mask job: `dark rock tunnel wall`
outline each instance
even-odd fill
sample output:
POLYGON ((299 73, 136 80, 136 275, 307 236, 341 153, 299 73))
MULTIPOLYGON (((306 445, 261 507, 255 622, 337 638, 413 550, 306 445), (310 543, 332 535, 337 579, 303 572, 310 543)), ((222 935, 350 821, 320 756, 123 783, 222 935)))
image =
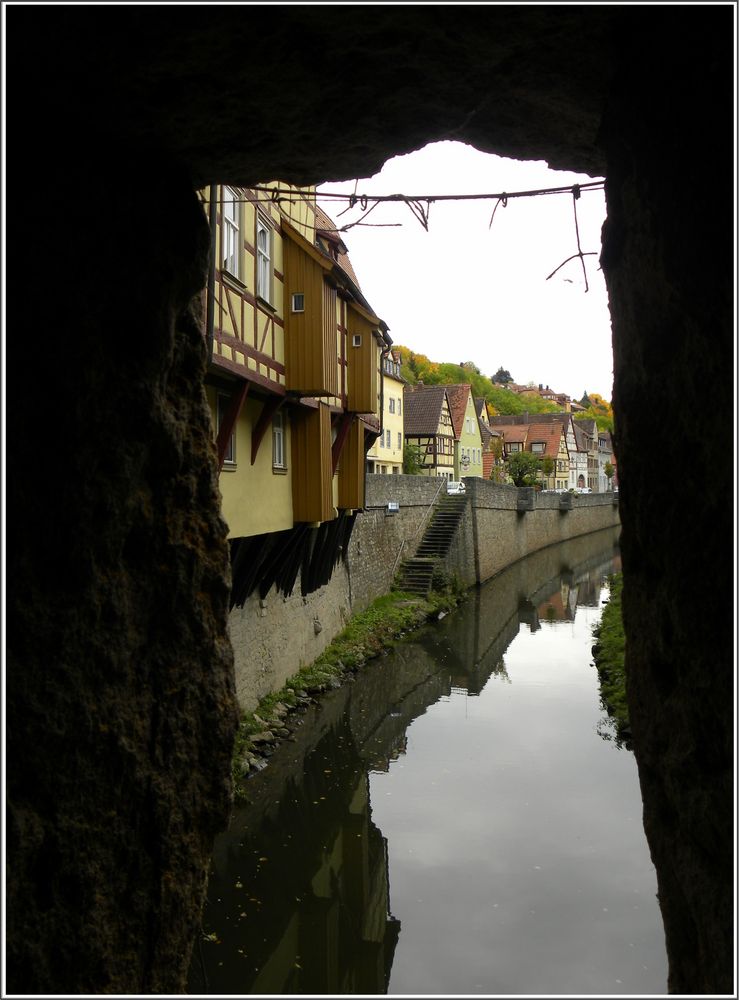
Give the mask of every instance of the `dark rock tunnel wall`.
POLYGON ((236 719, 230 651, 226 636, 229 570, 202 379, 206 360, 195 316, 207 268, 208 234, 192 188, 213 182, 251 183, 280 177, 301 183, 371 174, 385 158, 443 137, 608 178, 603 260, 612 309, 630 697, 647 832, 658 876, 674 993, 732 991, 732 470, 731 73, 732 8, 523 7, 458 8, 7 8, 8 129, 7 782, 7 976, 11 992, 180 992, 193 945, 212 837, 228 820, 230 751, 236 719))

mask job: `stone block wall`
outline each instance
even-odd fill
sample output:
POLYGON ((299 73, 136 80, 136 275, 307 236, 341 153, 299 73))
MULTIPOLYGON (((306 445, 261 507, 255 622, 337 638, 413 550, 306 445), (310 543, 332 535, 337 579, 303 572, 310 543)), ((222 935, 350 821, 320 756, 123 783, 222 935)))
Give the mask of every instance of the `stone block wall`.
MULTIPOLYGON (((414 555, 443 483, 427 477, 371 475, 367 477, 366 508, 357 518, 345 560, 338 563, 328 584, 303 598, 298 583, 292 595, 286 598, 272 590, 263 601, 256 595, 230 613, 229 632, 235 655, 237 699, 243 711, 253 710, 263 696, 282 687, 288 678, 317 658, 353 615, 361 612, 379 596, 389 591, 401 560, 414 555), (397 512, 387 510, 390 502, 399 504, 397 512)), ((593 494, 576 498, 574 511, 559 512, 558 497, 540 494, 535 497, 536 509, 521 515, 516 511, 517 489, 467 478, 467 494, 471 501, 459 526, 444 568, 470 587, 485 580, 526 555, 551 544, 618 524, 618 511, 610 496, 593 494)))
POLYGON ((484 480, 471 478, 465 480, 470 506, 458 530, 445 564, 446 571, 456 574, 468 587, 483 582, 518 560, 547 546, 619 524, 618 506, 614 504, 612 494, 573 494, 572 510, 559 510, 559 494, 535 493, 532 511, 517 512, 518 489, 512 486, 498 485, 484 480))

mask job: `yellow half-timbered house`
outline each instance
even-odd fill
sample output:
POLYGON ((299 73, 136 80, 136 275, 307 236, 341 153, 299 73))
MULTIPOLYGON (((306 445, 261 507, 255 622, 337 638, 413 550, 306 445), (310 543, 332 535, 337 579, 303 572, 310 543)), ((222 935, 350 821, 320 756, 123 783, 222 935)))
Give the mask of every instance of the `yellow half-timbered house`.
POLYGON ((314 191, 275 183, 258 189, 214 185, 200 193, 212 226, 213 256, 205 323, 209 357, 206 391, 213 421, 219 467, 223 515, 228 524, 232 558, 232 604, 241 604, 256 589, 264 598, 273 584, 287 596, 299 578, 303 595, 326 583, 348 541, 357 511, 363 509, 366 452, 380 432, 383 359, 392 344, 385 325, 364 298, 342 242, 331 221, 316 204, 314 191))
POLYGON ((422 474, 454 479, 455 436, 448 396, 444 385, 426 386, 419 384, 404 386, 404 417, 405 439, 408 444, 417 448, 422 474))

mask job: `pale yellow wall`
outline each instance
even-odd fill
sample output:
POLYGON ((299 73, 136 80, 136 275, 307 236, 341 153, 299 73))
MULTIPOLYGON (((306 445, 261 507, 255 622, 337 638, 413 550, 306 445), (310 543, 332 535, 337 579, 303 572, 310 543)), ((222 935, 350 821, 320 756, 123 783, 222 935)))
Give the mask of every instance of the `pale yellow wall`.
POLYGON ((383 442, 381 446, 379 438, 368 451, 367 458, 373 460, 379 465, 384 465, 388 467, 388 474, 395 474, 392 469, 397 468, 398 474, 402 473, 404 436, 404 428, 402 407, 403 401, 403 383, 385 371, 384 376, 384 392, 382 425, 383 429, 383 442), (391 437, 391 447, 387 448, 385 444, 388 429, 391 437), (390 412, 390 402, 392 398, 394 406, 394 412, 390 412), (400 434, 400 446, 398 442, 398 434, 400 434))
POLYGON ((472 396, 469 394, 463 422, 463 427, 458 444, 458 455, 455 455, 455 474, 460 478, 464 476, 475 476, 482 477, 482 441, 478 421, 472 396), (470 454, 470 465, 465 469, 461 466, 461 454, 470 454))
MULTIPOLYGON (((287 413, 285 421, 285 452, 288 468, 287 473, 274 473, 272 465, 272 437, 271 426, 265 433, 254 465, 250 465, 251 453, 251 432, 261 413, 262 401, 247 398, 236 426, 235 466, 224 465, 219 478, 222 501, 222 513, 229 527, 229 537, 239 537, 283 530, 293 526, 291 473, 290 468, 290 428, 287 413)), ((215 435, 216 389, 208 385, 206 391, 215 435)))

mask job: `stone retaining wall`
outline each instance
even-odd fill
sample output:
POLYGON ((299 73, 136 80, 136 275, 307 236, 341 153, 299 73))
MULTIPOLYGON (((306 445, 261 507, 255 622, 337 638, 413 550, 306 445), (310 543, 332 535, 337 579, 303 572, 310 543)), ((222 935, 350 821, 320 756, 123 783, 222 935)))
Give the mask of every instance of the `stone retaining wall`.
MULTIPOLYGON (((375 598, 389 591, 400 561, 415 554, 440 487, 439 480, 425 477, 368 475, 365 510, 357 518, 346 559, 338 564, 329 583, 303 599, 297 583, 295 592, 287 599, 271 590, 264 601, 254 594, 241 609, 235 608, 230 615, 229 632, 235 655, 237 696, 243 711, 252 710, 263 696, 281 687, 300 667, 311 663, 343 628, 349 618, 365 609, 375 598), (398 504, 398 512, 388 511, 388 503, 398 504)), ((484 581, 530 553, 555 543, 620 524, 611 493, 574 496, 572 511, 560 512, 557 494, 535 494, 533 510, 520 514, 516 509, 519 490, 472 478, 466 480, 469 503, 444 566, 468 587, 484 581)))

